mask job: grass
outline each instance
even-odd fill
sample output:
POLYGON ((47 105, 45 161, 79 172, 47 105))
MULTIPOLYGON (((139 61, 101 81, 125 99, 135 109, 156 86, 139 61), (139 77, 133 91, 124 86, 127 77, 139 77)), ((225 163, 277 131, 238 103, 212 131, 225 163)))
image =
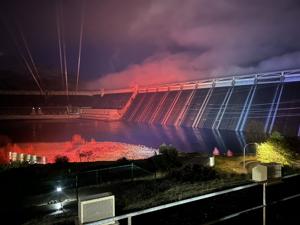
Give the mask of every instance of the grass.
MULTIPOLYGON (((228 157, 222 156, 218 156, 216 157, 215 158, 215 168, 217 172, 224 174, 246 174, 247 172, 243 167, 243 156, 228 157)), ((257 157, 253 156, 246 156, 246 163, 251 161, 255 161, 257 157)))
POLYGON ((127 203, 123 209, 125 211, 130 211, 139 210, 160 205, 193 197, 207 193, 211 192, 211 191, 220 189, 238 184, 244 183, 244 180, 235 178, 236 179, 227 178, 223 179, 215 179, 210 181, 190 183, 191 182, 179 183, 174 183, 164 190, 156 193, 151 194, 147 196, 139 196, 128 193, 124 193, 127 197, 126 201, 127 203))

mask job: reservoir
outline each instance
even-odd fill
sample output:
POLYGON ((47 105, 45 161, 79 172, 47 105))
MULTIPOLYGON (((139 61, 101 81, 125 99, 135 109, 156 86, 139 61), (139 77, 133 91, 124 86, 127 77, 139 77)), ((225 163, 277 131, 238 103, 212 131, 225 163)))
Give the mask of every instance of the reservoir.
MULTIPOLYGON (((78 137, 87 142, 119 143, 144 146, 150 149, 156 149, 162 144, 172 145, 182 152, 199 152, 207 154, 211 154, 214 148, 218 148, 221 154, 225 154, 229 149, 235 154, 242 154, 244 145, 252 141, 259 141, 264 140, 265 135, 259 134, 249 134, 227 131, 222 131, 207 129, 199 129, 184 127, 164 126, 132 123, 121 121, 109 122, 79 119, 77 120, 48 120, 42 121, 38 120, 24 121, 20 120, 16 121, 1 121, 0 132, 0 143, 2 147, 8 144, 13 144, 29 146, 43 143, 43 147, 48 144, 53 146, 56 143, 71 142, 74 137, 78 137)), ((117 151, 111 161, 122 157, 117 151)), ((150 153, 142 156, 150 156, 154 153, 150 153)), ((135 156, 139 156, 139 152, 135 152, 135 156)), ((49 153, 54 150, 49 147, 49 153)), ((61 154, 65 154, 62 150, 61 154)), ((59 151, 54 154, 59 154, 59 151)), ((75 158, 73 161, 77 161, 75 158)))

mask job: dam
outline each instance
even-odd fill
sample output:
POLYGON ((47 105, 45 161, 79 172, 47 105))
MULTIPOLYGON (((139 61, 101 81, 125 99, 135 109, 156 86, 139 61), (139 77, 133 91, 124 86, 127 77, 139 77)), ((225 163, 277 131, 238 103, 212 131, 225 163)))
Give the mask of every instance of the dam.
POLYGON ((4 90, 0 91, 0 119, 4 119, 18 115, 30 115, 32 119, 52 115, 54 119, 59 115, 77 115, 69 118, 76 118, 106 120, 120 120, 132 123, 144 123, 153 125, 183 127, 188 127, 223 131, 248 132, 260 132, 269 134, 273 131, 278 131, 288 136, 300 136, 300 130, 300 70, 293 70, 254 74, 235 76, 178 83, 136 87, 117 90, 106 90, 69 92, 68 96, 62 91, 50 91, 42 94, 37 91, 14 91, 4 90), (40 114, 35 111, 37 107, 42 109, 40 114))

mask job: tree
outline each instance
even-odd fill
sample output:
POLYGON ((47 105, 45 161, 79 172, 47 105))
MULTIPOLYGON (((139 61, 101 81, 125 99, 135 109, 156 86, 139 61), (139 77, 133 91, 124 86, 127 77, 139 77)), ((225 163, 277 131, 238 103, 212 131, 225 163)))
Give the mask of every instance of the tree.
POLYGON ((291 164, 293 160, 294 156, 293 152, 289 149, 289 145, 285 138, 279 132, 275 132, 271 134, 271 135, 266 141, 258 145, 257 152, 257 157, 258 161, 265 163, 273 163, 271 162, 279 163, 283 165, 291 165, 291 164))

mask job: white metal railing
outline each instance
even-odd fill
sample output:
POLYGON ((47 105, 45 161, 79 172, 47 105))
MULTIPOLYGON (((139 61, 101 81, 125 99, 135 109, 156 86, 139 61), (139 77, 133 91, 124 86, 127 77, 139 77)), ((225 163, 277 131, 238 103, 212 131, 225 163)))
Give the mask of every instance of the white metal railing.
POLYGON ((139 86, 139 90, 146 90, 151 91, 154 87, 154 89, 158 87, 168 87, 172 88, 179 87, 184 87, 188 86, 190 88, 188 89, 193 89, 197 84, 199 88, 200 87, 208 83, 212 85, 214 79, 216 83, 220 83, 227 82, 230 80, 239 80, 240 82, 243 80, 251 80, 255 79, 262 80, 270 80, 273 78, 280 78, 281 76, 286 77, 293 76, 294 80, 300 80, 300 73, 300 69, 293 69, 291 70, 285 70, 268 72, 256 73, 241 75, 230 75, 222 77, 217 77, 206 79, 187 81, 183 82, 171 83, 166 83, 158 85, 139 86), (296 77, 299 78, 299 79, 296 79, 296 77))
MULTIPOLYGON (((170 203, 150 208, 114 217, 98 221, 89 223, 86 225, 102 225, 110 223, 121 220, 127 219, 128 225, 132 225, 132 217, 133 217, 153 212, 173 207, 189 203, 222 195, 234 192, 251 188, 257 186, 261 185, 261 183, 253 183, 245 185, 236 187, 224 190, 206 194, 199 196, 170 203)), ((262 204, 240 211, 212 221, 202 224, 207 225, 215 224, 219 222, 233 218, 241 215, 261 208, 265 209, 267 205, 266 199, 266 188, 267 182, 262 183, 263 187, 263 199, 262 204)), ((271 202, 268 205, 276 204, 276 203, 289 200, 295 198, 300 197, 300 193, 292 196, 289 196, 279 200, 271 202)), ((286 176, 281 179, 286 179, 294 177, 299 176, 300 174, 294 174, 286 176)), ((264 209, 263 218, 263 224, 265 224, 265 211, 264 209)))
POLYGON ((165 209, 193 202, 221 195, 238 191, 254 187, 260 185, 257 183, 251 183, 253 184, 249 184, 242 186, 232 188, 216 192, 210 193, 203 195, 191 198, 178 201, 150 208, 143 210, 138 211, 119 216, 114 217, 99 221, 90 223, 86 224, 88 225, 101 225, 120 220, 124 219, 128 219, 128 224, 132 225, 131 224, 131 218, 137 216, 165 209))

